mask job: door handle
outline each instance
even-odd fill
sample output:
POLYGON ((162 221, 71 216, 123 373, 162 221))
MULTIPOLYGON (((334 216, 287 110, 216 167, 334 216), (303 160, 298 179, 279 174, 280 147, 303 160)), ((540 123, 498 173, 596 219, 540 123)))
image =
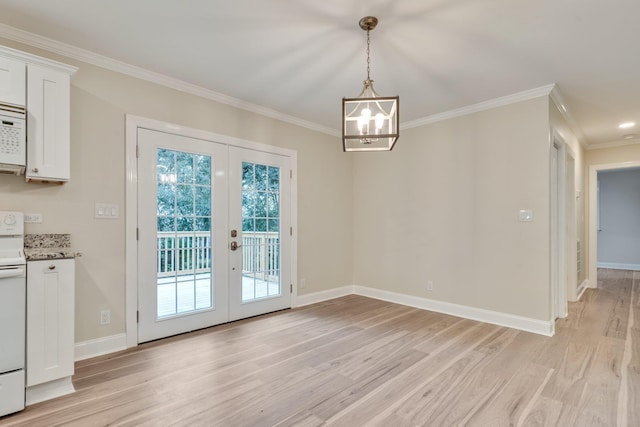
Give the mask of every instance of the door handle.
POLYGON ((5 278, 18 277, 22 276, 25 272, 23 268, 10 268, 6 269, 0 269, 0 278, 5 278))
POLYGON ((235 251, 243 245, 239 245, 236 241, 232 241, 230 244, 230 249, 233 251, 235 251))

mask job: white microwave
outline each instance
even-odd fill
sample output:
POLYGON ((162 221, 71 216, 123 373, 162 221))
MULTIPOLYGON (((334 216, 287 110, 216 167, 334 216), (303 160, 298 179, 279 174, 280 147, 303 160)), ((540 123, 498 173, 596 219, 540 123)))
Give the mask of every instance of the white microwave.
POLYGON ((24 173, 26 165, 26 122, 24 109, 14 108, 9 109, 0 107, 0 173, 10 173, 18 175, 24 173))

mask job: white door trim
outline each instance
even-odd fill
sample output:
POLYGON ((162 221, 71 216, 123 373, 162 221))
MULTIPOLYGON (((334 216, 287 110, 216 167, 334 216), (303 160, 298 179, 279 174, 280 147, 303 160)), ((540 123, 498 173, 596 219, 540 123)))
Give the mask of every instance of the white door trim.
MULTIPOLYGON (((577 209, 576 184, 575 180, 576 160, 576 155, 569 145, 565 145, 565 169, 566 175, 565 179, 566 183, 565 202, 566 212, 566 230, 567 234, 566 239, 567 245, 566 249, 567 263, 567 275, 566 292, 565 296, 567 301, 576 301, 579 286, 577 250, 578 234, 577 235, 578 220, 576 215, 577 209)), ((568 302, 566 308, 568 317, 568 302)))
POLYGON ((559 298, 560 276, 560 269, 561 265, 559 261, 560 247, 561 240, 558 235, 561 228, 559 222, 561 217, 559 213, 560 209, 559 203, 560 183, 559 174, 560 148, 553 138, 550 149, 550 245, 550 271, 551 299, 550 303, 551 309, 551 320, 554 321, 559 317, 558 302, 559 298))
POLYGON ((598 220, 597 222, 598 212, 597 175, 599 171, 631 168, 640 166, 640 161, 630 161, 626 162, 589 165, 589 207, 588 250, 589 268, 588 287, 593 288, 597 288, 597 234, 598 220))
POLYGON ((551 153, 552 160, 551 181, 551 252, 551 306, 552 320, 567 317, 567 237, 566 190, 565 150, 566 146, 561 138, 554 132, 552 136, 551 153), (553 160, 555 150, 555 168, 553 160))
POLYGON ((297 288, 297 151, 219 134, 211 132, 133 115, 126 115, 125 134, 125 290, 125 307, 126 343, 128 348, 137 346, 138 339, 137 326, 137 309, 138 305, 137 286, 138 269, 137 262, 137 239, 136 234, 138 211, 137 205, 138 193, 137 189, 138 183, 136 148, 137 142, 137 129, 142 128, 211 141, 233 146, 282 155, 290 158, 292 174, 291 185, 291 225, 293 232, 291 243, 291 279, 293 287, 292 300, 292 307, 296 307, 297 288))

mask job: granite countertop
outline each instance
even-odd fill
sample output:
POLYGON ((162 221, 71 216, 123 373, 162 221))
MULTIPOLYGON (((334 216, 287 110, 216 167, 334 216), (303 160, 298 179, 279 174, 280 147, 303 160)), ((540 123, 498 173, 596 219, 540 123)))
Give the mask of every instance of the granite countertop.
POLYGON ((71 249, 70 234, 26 234, 24 237, 24 249, 26 261, 60 259, 72 259, 81 256, 81 252, 71 249))

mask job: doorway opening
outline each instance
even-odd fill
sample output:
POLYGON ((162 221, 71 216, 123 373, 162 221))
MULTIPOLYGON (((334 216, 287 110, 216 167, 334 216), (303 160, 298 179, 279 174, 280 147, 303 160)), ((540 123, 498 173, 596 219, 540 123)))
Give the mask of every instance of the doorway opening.
POLYGON ((589 267, 589 276, 588 287, 593 288, 598 288, 598 229, 598 174, 603 171, 624 170, 635 168, 640 168, 640 161, 626 162, 591 165, 589 168, 589 218, 588 235, 589 247, 588 251, 589 267))

